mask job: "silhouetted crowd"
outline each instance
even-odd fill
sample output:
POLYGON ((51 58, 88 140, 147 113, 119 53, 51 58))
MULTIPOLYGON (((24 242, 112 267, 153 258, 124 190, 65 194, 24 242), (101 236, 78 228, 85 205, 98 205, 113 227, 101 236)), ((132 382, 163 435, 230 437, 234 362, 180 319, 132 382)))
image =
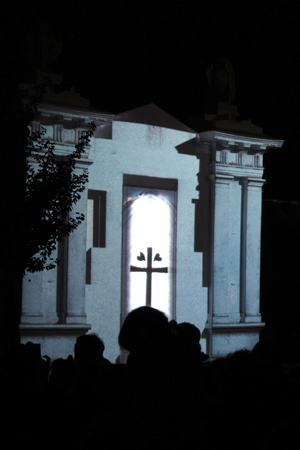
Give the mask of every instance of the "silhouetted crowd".
POLYGON ((47 357, 41 357, 38 346, 31 343, 21 345, 0 360, 1 416, 1 437, 7 448, 14 449, 28 448, 32 450, 61 448, 74 450, 109 449, 141 450, 145 449, 172 450, 206 449, 211 450, 259 449, 265 450, 297 448, 299 444, 300 418, 300 375, 298 367, 290 368, 284 365, 275 343, 261 341, 251 351, 241 350, 227 356, 210 361, 200 348, 200 330, 192 324, 169 321, 163 313, 151 307, 142 307, 133 311, 127 316, 119 335, 119 345, 128 352, 127 362, 123 364, 113 363, 104 358, 104 342, 95 334, 88 334, 78 337, 74 349, 74 355, 52 361, 47 357))

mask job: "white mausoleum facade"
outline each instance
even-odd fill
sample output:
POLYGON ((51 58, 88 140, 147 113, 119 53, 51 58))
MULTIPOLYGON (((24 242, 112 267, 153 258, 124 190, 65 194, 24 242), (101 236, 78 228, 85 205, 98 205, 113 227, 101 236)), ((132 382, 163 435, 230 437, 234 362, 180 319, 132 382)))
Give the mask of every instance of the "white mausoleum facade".
POLYGON ((41 353, 49 355, 53 359, 73 355, 76 336, 88 332, 95 332, 104 340, 106 358, 113 362, 123 360, 123 355, 118 343, 118 335, 126 314, 137 306, 149 304, 165 313, 171 321, 194 323, 202 332, 201 347, 211 358, 222 356, 242 348, 252 349, 258 340, 263 325, 260 313, 260 255, 261 205, 263 180, 263 155, 269 148, 282 146, 282 141, 264 137, 258 128, 248 124, 244 127, 240 123, 234 132, 230 121, 223 120, 221 129, 216 117, 213 130, 197 133, 152 104, 114 116, 84 108, 48 105, 40 106, 33 128, 45 127, 49 138, 55 142, 57 154, 66 154, 71 151, 89 122, 94 121, 97 127, 86 153, 77 164, 77 171, 88 170, 89 182, 74 210, 84 213, 86 220, 63 242, 57 245, 57 256, 61 262, 56 269, 28 275, 23 282, 23 297, 20 330, 22 343, 29 341, 41 344, 41 353))

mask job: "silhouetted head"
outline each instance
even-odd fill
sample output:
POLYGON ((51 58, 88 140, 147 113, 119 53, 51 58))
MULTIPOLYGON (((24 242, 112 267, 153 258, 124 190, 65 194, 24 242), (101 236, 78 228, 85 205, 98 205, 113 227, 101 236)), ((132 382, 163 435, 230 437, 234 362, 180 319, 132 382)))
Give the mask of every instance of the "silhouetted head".
POLYGON ((179 332, 184 339, 185 341, 188 345, 199 346, 199 344, 201 336, 200 330, 193 324, 187 322, 183 322, 178 324, 179 330, 179 332))
POLYGON ((79 336, 76 341, 74 349, 75 362, 80 365, 93 364, 103 361, 103 354, 105 347, 103 342, 101 338, 95 333, 90 333, 92 334, 87 334, 79 336))
POLYGON ((64 389, 67 385, 64 383, 69 383, 74 373, 74 360, 70 354, 67 359, 59 358, 52 362, 51 368, 49 376, 49 382, 51 387, 57 389, 64 389))
POLYGON ((169 345, 170 337, 170 331, 168 325, 168 320, 164 313, 154 308, 146 306, 143 306, 131 311, 126 318, 119 334, 119 345, 131 353, 140 354, 147 352, 152 355, 155 352, 160 353, 166 350, 166 345, 169 345))
POLYGON ((206 359, 201 351, 200 341, 201 335, 199 328, 192 324, 187 322, 183 322, 178 324, 174 321, 170 321, 170 326, 172 330, 173 340, 173 346, 174 356, 177 361, 183 363, 194 363, 201 358, 201 360, 206 359))

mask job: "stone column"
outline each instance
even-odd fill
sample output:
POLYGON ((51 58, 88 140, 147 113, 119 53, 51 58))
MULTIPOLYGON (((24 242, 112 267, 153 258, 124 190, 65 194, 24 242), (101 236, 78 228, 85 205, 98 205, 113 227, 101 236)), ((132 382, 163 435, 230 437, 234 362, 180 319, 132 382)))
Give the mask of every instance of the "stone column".
POLYGON ((240 182, 242 187, 242 197, 241 201, 242 205, 241 204, 242 209, 241 214, 241 268, 240 287, 241 285, 240 294, 240 302, 241 322, 245 322, 246 296, 246 258, 247 236, 247 210, 248 188, 248 177, 243 177, 240 182))
POLYGON ((260 179, 248 178, 247 200, 246 207, 247 208, 246 217, 247 230, 245 250, 245 314, 244 319, 246 323, 255 322, 261 322, 260 307, 259 303, 260 297, 260 267, 261 245, 261 220, 262 198, 262 187, 264 180, 260 179))
POLYGON ((48 271, 43 271, 42 299, 43 301, 44 323, 49 324, 54 324, 58 322, 57 306, 57 269, 53 269, 48 271))
MULTIPOLYGON (((66 324, 82 324, 86 323, 85 300, 85 284, 86 276, 85 272, 86 266, 86 244, 87 222, 85 219, 69 237, 68 256, 67 294, 66 317, 66 324)), ((87 193, 85 190, 81 195, 80 200, 74 205, 74 211, 82 212, 86 217, 87 207, 87 193)), ((82 170, 82 162, 77 170, 82 170)), ((76 213, 72 212, 71 216, 76 213)))
POLYGON ((236 323, 240 321, 239 301, 240 281, 240 235, 241 201, 241 187, 238 181, 234 180, 234 176, 217 174, 215 180, 214 221, 213 270, 213 303, 212 307, 213 317, 213 323, 236 323))
POLYGON ((43 315, 42 294, 43 276, 43 272, 40 272, 32 274, 28 274, 23 278, 22 287, 22 304, 21 323, 27 324, 31 323, 35 323, 39 324, 43 323, 44 319, 43 315))
MULTIPOLYGON (((57 282, 56 270, 55 268, 51 270, 45 270, 41 272, 32 273, 27 273, 23 281, 22 305, 21 324, 39 324, 58 323, 58 318, 56 308, 56 296, 57 282)), ((57 256, 57 249, 52 253, 51 257, 55 260, 57 256)))

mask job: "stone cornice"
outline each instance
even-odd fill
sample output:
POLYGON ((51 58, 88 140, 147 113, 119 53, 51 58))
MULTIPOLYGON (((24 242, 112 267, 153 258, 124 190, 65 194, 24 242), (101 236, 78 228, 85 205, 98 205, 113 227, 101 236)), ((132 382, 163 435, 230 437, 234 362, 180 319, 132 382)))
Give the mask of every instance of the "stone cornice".
POLYGON ((31 335, 43 336, 44 335, 64 335, 83 334, 92 328, 90 324, 29 324, 20 324, 19 329, 22 336, 31 335))
POLYGON ((263 167, 247 166, 237 165, 233 164, 229 165, 212 163, 211 168, 212 175, 218 178, 230 177, 238 179, 241 178, 245 178, 254 180, 258 181, 259 180, 263 183, 266 181, 262 179, 263 173, 263 167))
POLYGON ((280 148, 283 144, 283 140, 272 139, 264 136, 258 137, 230 134, 219 131, 209 131, 198 134, 202 143, 210 146, 212 157, 211 169, 214 174, 230 174, 236 177, 244 177, 261 178, 263 169, 263 155, 268 149, 275 148, 280 148))
POLYGON ((243 135, 231 134, 219 131, 208 131, 199 133, 201 141, 205 143, 214 144, 215 145, 215 149, 220 151, 226 149, 230 150, 232 152, 236 152, 245 151, 249 152, 254 153, 265 151, 269 148, 279 148, 283 145, 284 141, 263 136, 259 137, 255 137, 243 135))
POLYGON ((86 125, 92 121, 96 123, 97 126, 104 123, 109 123, 114 119, 114 115, 109 113, 93 110, 89 108, 76 108, 71 106, 55 105, 43 103, 38 106, 38 111, 36 116, 35 121, 39 121, 45 125, 67 125, 71 123, 75 125, 75 126, 86 125))
POLYGON ((251 333, 256 331, 260 331, 261 329, 265 327, 265 323, 261 322, 252 322, 250 323, 231 323, 217 324, 213 323, 211 324, 207 323, 201 337, 207 338, 207 334, 211 334, 238 333, 251 333))
POLYGON ((31 124, 31 132, 38 132, 43 128, 47 129, 45 137, 55 144, 57 153, 62 154, 68 154, 71 148, 78 143, 80 138, 88 128, 90 123, 94 122, 97 127, 112 122, 114 115, 99 111, 94 111, 89 108, 80 108, 42 103, 39 106, 35 117, 31 124))

